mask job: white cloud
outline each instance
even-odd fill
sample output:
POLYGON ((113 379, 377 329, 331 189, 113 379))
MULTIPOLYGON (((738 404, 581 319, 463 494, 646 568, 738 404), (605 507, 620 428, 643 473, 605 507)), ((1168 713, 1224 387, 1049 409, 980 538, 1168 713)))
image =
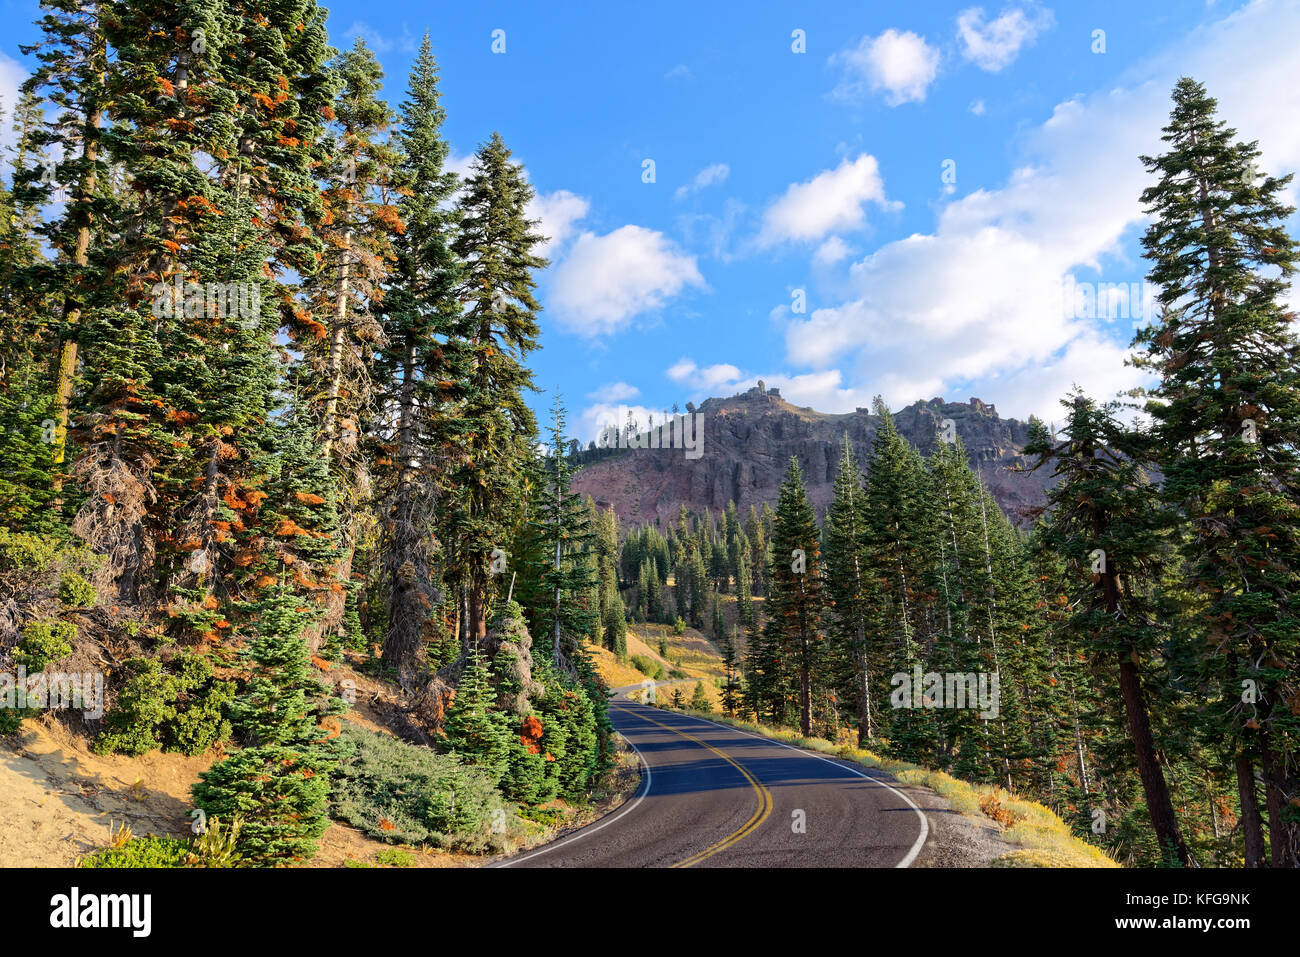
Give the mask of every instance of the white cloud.
POLYGON ((3 123, 0 123, 0 148, 7 148, 15 143, 15 134, 12 128, 13 116, 20 95, 19 86, 28 78, 28 71, 18 62, 0 52, 0 106, 3 110, 3 123))
POLYGON ((986 111, 984 100, 980 99, 971 103, 969 109, 972 114, 978 116, 983 115, 986 111))
POLYGON ((732 261, 736 257, 732 250, 733 236, 740 228, 748 210, 746 205, 734 197, 729 197, 723 202, 721 215, 691 212, 676 217, 676 224, 685 245, 695 248, 706 247, 713 258, 726 262, 732 261))
POLYGON ((573 234, 577 223, 586 217, 590 209, 590 201, 567 190, 558 190, 552 193, 535 195, 525 213, 530 220, 540 220, 539 232, 548 239, 534 250, 539 256, 550 257, 561 249, 573 234))
POLYGON ((833 265, 848 257, 851 251, 846 242, 838 236, 830 236, 816 250, 813 257, 814 265, 825 267, 833 265))
POLYGON ((1133 324, 1128 321, 1078 318, 1065 307, 1062 287, 1068 276, 1082 281, 1141 282, 1148 266, 1129 256, 1127 244, 1146 221, 1139 194, 1151 181, 1137 156, 1162 152, 1160 132, 1168 117, 1171 89, 1182 74, 1201 78, 1220 105, 1220 114, 1246 141, 1259 140, 1262 167, 1272 175, 1300 168, 1300 87, 1288 79, 1290 65, 1300 58, 1300 6, 1260 0, 1192 33, 1163 54, 1141 63, 1106 90, 1059 104, 1049 119, 1025 135, 1023 163, 1001 187, 976 191, 942 207, 934 231, 888 243, 850 267, 848 301, 787 319, 787 360, 827 375, 819 383, 829 397, 855 394, 857 383, 868 383, 896 405, 949 392, 996 402, 1004 414, 1059 418, 1057 400, 1074 382, 1102 399, 1140 382, 1140 372, 1123 365, 1133 324))
POLYGON ((929 86, 936 78, 940 57, 940 52, 915 33, 888 29, 876 37, 864 37, 857 46, 835 53, 830 62, 841 66, 844 74, 833 95, 846 99, 860 99, 866 89, 885 92, 886 102, 893 106, 912 101, 923 101, 929 86))
POLYGON ((830 412, 846 412, 858 407, 869 407, 871 398, 876 393, 866 386, 858 388, 845 386, 840 370, 827 370, 798 374, 779 371, 754 374, 726 363, 701 367, 689 358, 683 358, 667 370, 668 378, 689 390, 691 401, 698 401, 711 397, 727 397, 749 389, 761 378, 767 387, 779 389, 783 398, 793 404, 830 412))
POLYGON ((634 225, 625 225, 603 236, 584 231, 577 237, 568 253, 556 268, 550 291, 549 304, 562 325, 582 335, 592 336, 615 332, 636 317, 659 309, 670 299, 690 288, 705 286, 694 256, 685 254, 662 233, 634 225))
POLYGON ((692 73, 689 67, 684 64, 678 64, 665 73, 665 79, 672 80, 683 80, 692 78, 692 73))
POLYGON ((998 72, 1013 62, 1023 46, 1033 43, 1038 34, 1052 25, 1055 18, 1050 10, 1035 5, 1022 8, 1012 8, 1005 10, 994 20, 986 22, 983 8, 972 8, 962 11, 956 19, 963 57, 986 71, 998 72))
POLYGON ((678 188, 675 192, 674 198, 680 200, 690 194, 721 183, 728 178, 730 171, 729 165, 725 163, 716 163, 708 166, 699 171, 691 182, 678 188))
POLYGON ((375 53, 387 53, 395 51, 410 54, 416 50, 416 37, 409 32, 406 24, 402 24, 402 32, 400 36, 385 34, 363 20, 354 20, 343 36, 350 40, 354 40, 359 36, 375 53))
POLYGON ((872 201, 884 208, 896 208, 902 204, 891 203, 886 199, 877 161, 873 156, 864 153, 851 161, 845 158, 836 169, 824 171, 806 182, 793 184, 765 211, 762 226, 756 241, 760 247, 769 247, 785 241, 816 241, 831 233, 859 229, 865 222, 865 204, 872 201))
POLYGON ((728 364, 716 364, 701 369, 693 360, 682 358, 665 372, 671 380, 694 390, 717 395, 717 390, 741 378, 742 373, 736 366, 728 364))
POLYGON ((607 383, 587 394, 587 398, 604 403, 619 402, 634 398, 640 394, 640 390, 636 387, 622 381, 607 383))

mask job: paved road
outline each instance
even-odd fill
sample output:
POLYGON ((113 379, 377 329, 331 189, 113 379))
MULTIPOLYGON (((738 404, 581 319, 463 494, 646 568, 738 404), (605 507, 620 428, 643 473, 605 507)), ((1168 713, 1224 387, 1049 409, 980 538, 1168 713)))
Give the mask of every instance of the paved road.
POLYGON ((550 844, 498 862, 495 866, 532 867, 907 867, 918 857, 931 831, 926 813, 891 779, 727 726, 615 697, 611 702, 612 723, 642 758, 642 783, 633 798, 609 815, 550 844))

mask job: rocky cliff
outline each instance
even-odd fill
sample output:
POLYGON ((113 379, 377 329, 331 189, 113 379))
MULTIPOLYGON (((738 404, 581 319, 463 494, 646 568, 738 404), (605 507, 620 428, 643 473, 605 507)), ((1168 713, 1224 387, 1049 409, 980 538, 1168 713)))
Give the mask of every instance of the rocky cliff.
MULTIPOLYGON (((849 436, 861 467, 865 466, 880 419, 865 408, 843 414, 828 414, 786 403, 777 390, 758 387, 733 397, 708 399, 697 410, 703 430, 703 454, 691 460, 681 449, 630 448, 583 467, 574 480, 575 491, 591 495, 602 509, 612 505, 622 521, 635 524, 674 519, 682 503, 690 510, 719 512, 733 499, 742 511, 765 502, 774 505, 790 455, 798 456, 812 504, 821 514, 830 502, 844 434, 849 436)), ((938 398, 916 403, 894 413, 899 432, 925 455, 935 448, 948 419, 969 452, 970 461, 1011 519, 1023 522, 1029 511, 1044 505, 1047 474, 1009 471, 1013 465, 1027 464, 1020 452, 1028 436, 1026 423, 999 417, 995 408, 973 397, 968 403, 951 403, 938 398)))

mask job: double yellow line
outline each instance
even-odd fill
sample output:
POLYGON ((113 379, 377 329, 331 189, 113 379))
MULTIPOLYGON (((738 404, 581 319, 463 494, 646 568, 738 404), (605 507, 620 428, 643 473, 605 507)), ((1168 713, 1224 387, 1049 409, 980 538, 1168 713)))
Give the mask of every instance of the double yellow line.
POLYGON ((758 797, 758 805, 754 813, 744 825, 717 843, 672 866, 678 868, 690 867, 715 855, 737 843, 760 826, 770 814, 772 809, 772 797, 768 789, 743 766, 730 756, 699 738, 640 713, 633 711, 636 716, 648 722, 675 733, 711 751, 739 771, 753 788, 758 797))

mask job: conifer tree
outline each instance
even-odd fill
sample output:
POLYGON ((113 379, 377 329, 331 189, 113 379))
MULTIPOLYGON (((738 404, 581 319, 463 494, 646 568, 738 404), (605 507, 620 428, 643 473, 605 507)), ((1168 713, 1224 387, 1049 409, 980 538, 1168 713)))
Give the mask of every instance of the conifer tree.
MULTIPOLYGON (((362 436, 369 431, 379 397, 374 374, 374 351, 388 343, 381 319, 384 284, 394 257, 392 237, 403 229, 395 204, 397 198, 393 180, 398 156, 387 134, 395 116, 378 94, 383 80, 383 69, 360 37, 351 48, 329 62, 336 89, 319 172, 323 215, 318 231, 326 248, 320 268, 302 284, 308 308, 291 327, 303 358, 294 368, 297 389, 317 427, 323 456, 332 464, 340 496, 343 550, 336 580, 345 587, 351 582, 354 546, 364 534, 362 500, 372 480, 362 436)), ((335 592, 321 625, 327 634, 335 634, 343 621, 346 593, 335 592)), ((412 679, 410 658, 399 655, 400 679, 408 687, 412 679)), ((399 634, 409 642, 411 622, 399 619, 399 634)), ((396 590, 400 601, 410 589, 401 581, 396 590)), ((418 612, 408 606, 405 611, 419 623, 418 612)), ((420 571, 405 581, 425 577, 420 571)))
POLYGON ((735 717, 740 704, 741 690, 739 679, 739 662, 736 645, 736 626, 733 625, 731 631, 722 637, 721 648, 724 671, 724 676, 720 702, 723 713, 730 717, 735 717))
POLYGON ((464 306, 460 335, 468 349, 466 395, 460 409, 466 440, 464 459, 450 478, 456 493, 449 503, 444 541, 456 543, 451 558, 458 582, 464 586, 468 609, 468 641, 480 641, 486 632, 490 554, 505 542, 512 512, 519 508, 521 493, 517 480, 521 464, 529 459, 537 425, 523 395, 533 388, 532 374, 522 362, 537 345, 539 305, 534 296, 533 271, 547 264, 534 250, 542 240, 525 214, 534 191, 498 133, 478 149, 458 203, 460 230, 452 248, 464 268, 457 289, 464 306))
MULTIPOLYGON (((42 92, 59 112, 55 123, 33 133, 36 145, 56 151, 62 159, 45 179, 47 202, 55 184, 65 190, 64 214, 37 229, 57 253, 50 262, 41 262, 31 282, 49 296, 46 306, 57 314, 58 363, 55 383, 56 427, 52 464, 61 467, 64 461, 69 410, 77 367, 78 335, 83 312, 105 279, 102 257, 91 269, 92 241, 107 233, 114 205, 102 146, 106 75, 108 70, 107 47, 100 25, 100 4, 95 0, 44 0, 40 42, 21 48, 25 54, 35 53, 41 64, 25 84, 27 92, 42 92)), ((34 188, 43 184, 27 180, 34 188)))
POLYGON ((1038 456, 1038 467, 1052 462, 1057 483, 1049 494, 1051 509, 1047 523, 1040 531, 1042 542, 1062 556, 1071 579, 1074 614, 1067 624, 1079 643, 1113 666, 1153 828, 1161 844, 1185 867, 1192 862, 1176 818, 1157 743, 1153 737, 1141 665, 1155 655, 1162 630, 1152 600, 1153 587, 1169 551, 1160 518, 1152 512, 1152 489, 1130 454, 1134 445, 1114 417, 1114 406, 1099 407, 1078 392, 1061 403, 1069 408, 1068 440, 1053 440, 1041 423, 1035 423, 1025 453, 1038 456))
POLYGON ((871 606, 868 590, 874 585, 866 567, 864 551, 864 499, 862 491, 862 479, 850 441, 846 433, 834 486, 834 497, 825 519, 826 588, 832 633, 838 660, 848 664, 855 679, 845 689, 857 706, 859 746, 864 746, 873 739, 871 710, 871 670, 867 644, 868 622, 871 606))
POLYGON ((454 294, 459 268, 450 250, 455 223, 449 201, 456 184, 455 174, 445 169, 448 147, 441 130, 445 115, 440 103, 438 68, 426 33, 410 74, 408 98, 400 107, 400 125, 393 137, 399 154, 393 175, 402 230, 393 241, 395 255, 381 308, 383 339, 375 358, 375 375, 382 411, 375 471, 381 536, 380 557, 388 603, 383 658, 398 670, 400 682, 410 685, 425 628, 442 596, 437 586, 438 543, 433 535, 440 483, 450 466, 447 448, 455 423, 454 404, 460 399, 464 370, 458 366, 457 342, 453 337, 460 308, 454 294))
POLYGON ((1150 453, 1163 474, 1162 499, 1184 516, 1192 531, 1184 550, 1190 584, 1205 600, 1206 643, 1200 662, 1201 678, 1213 688, 1216 735, 1229 747, 1238 779, 1248 867, 1264 863, 1262 828, 1257 806, 1255 769, 1262 770, 1273 865, 1294 867, 1300 857, 1300 816, 1289 802, 1300 790, 1293 768, 1300 720, 1284 700, 1290 679, 1300 668, 1300 611, 1292 597, 1300 591, 1300 348, 1284 301, 1297 250, 1283 223, 1295 211, 1281 200, 1291 179, 1257 175, 1258 145, 1236 141, 1236 132, 1216 116, 1217 103, 1194 79, 1182 78, 1173 91, 1173 108, 1163 134, 1166 152, 1142 161, 1159 180, 1141 195, 1153 220, 1142 240, 1163 313, 1135 337, 1140 366, 1160 377, 1145 407, 1154 420, 1150 453))
POLYGON ((792 457, 781 487, 772 539, 773 558, 770 567, 770 585, 769 612, 775 635, 793 664, 798 683, 797 689, 800 728, 805 737, 811 733, 812 688, 822 653, 821 619, 822 575, 819 534, 814 511, 807 499, 797 458, 792 457))
POLYGON ((526 570, 536 585, 538 595, 533 620, 535 633, 545 637, 556 672, 570 670, 570 662, 586 644, 594 640, 598 626, 598 606, 589 601, 590 589, 596 582, 594 565, 588 560, 594 557, 596 533, 583 500, 570 490, 571 468, 564 455, 566 444, 566 411, 557 392, 552 408, 550 453, 543 463, 537 504, 530 528, 530 536, 537 544, 538 566, 526 570))
POLYGON ((479 766, 497 783, 506 772, 511 740, 507 715, 495 709, 496 693, 493 688, 490 666, 478 646, 471 646, 467 663, 448 711, 444 727, 447 749, 469 762, 479 766))
POLYGON ((230 824, 236 817, 242 819, 238 850, 241 859, 264 867, 311 858, 328 823, 329 774, 338 759, 328 739, 338 731, 318 723, 317 717, 339 709, 321 702, 325 690, 310 672, 302 631, 308 618, 299 607, 300 599, 289 586, 275 585, 256 604, 256 636, 245 654, 255 671, 245 691, 236 701, 231 714, 248 745, 200 774, 200 781, 192 787, 195 803, 210 818, 230 824))

